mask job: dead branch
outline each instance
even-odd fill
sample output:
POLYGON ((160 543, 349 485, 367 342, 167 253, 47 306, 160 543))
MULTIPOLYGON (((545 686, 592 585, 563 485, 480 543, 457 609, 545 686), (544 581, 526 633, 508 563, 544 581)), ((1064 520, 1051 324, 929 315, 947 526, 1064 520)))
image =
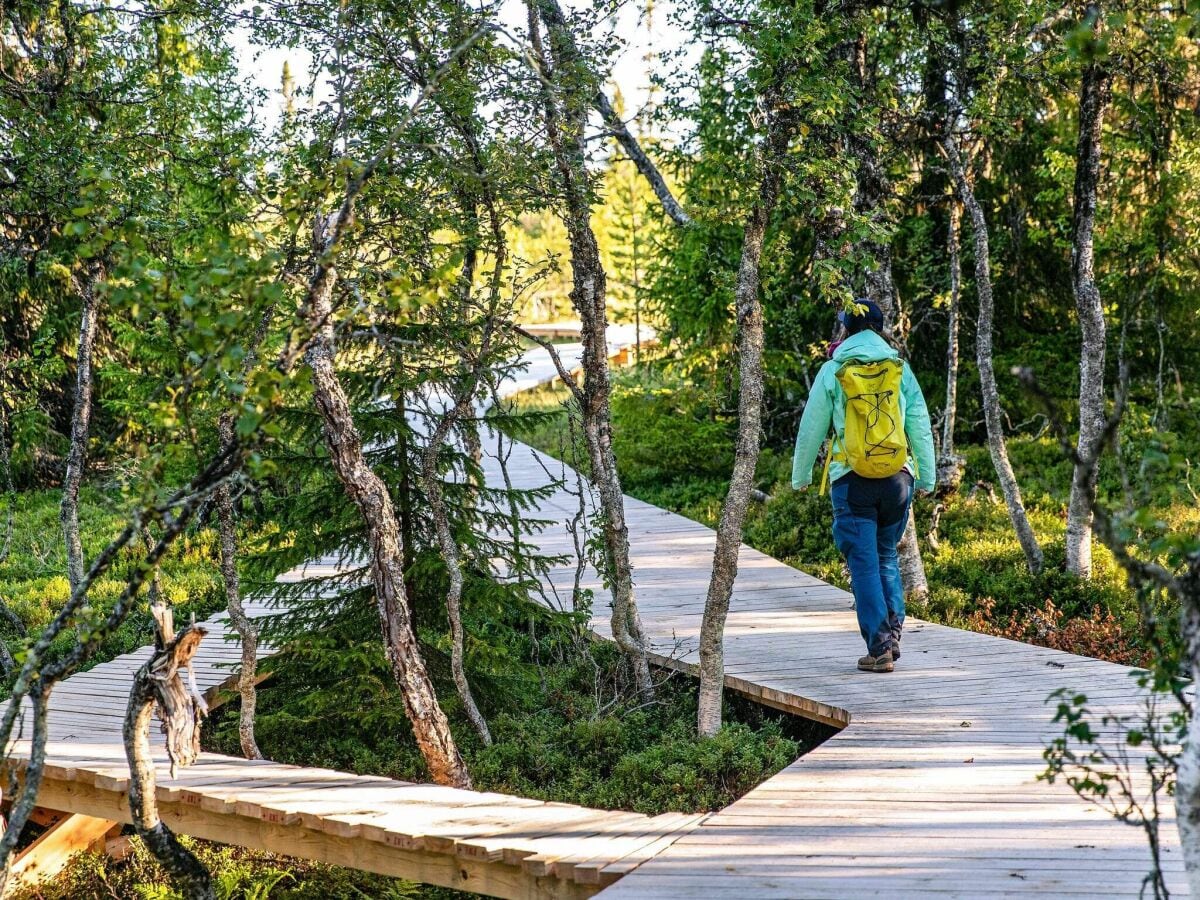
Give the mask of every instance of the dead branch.
POLYGON ((173 879, 188 900, 213 900, 215 896, 208 870, 175 836, 158 815, 156 796, 156 774, 149 736, 151 716, 157 712, 166 741, 166 747, 173 778, 177 766, 190 766, 200 753, 200 724, 208 708, 196 689, 192 669, 192 660, 207 630, 193 622, 175 636, 172 609, 158 602, 152 608, 156 629, 155 653, 135 674, 122 733, 130 769, 129 805, 135 829, 153 855, 173 879), (187 684, 182 677, 184 670, 190 675, 187 684))

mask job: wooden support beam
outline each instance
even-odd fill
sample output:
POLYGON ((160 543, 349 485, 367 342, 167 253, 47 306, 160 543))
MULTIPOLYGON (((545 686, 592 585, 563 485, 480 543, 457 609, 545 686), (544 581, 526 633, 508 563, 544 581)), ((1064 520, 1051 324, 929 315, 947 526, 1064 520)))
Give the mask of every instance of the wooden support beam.
MULTIPOLYGON (((41 807, 35 807, 28 818, 30 822, 42 828, 50 828, 69 816, 69 813, 56 810, 52 810, 41 807)), ((6 817, 9 813, 10 803, 6 801, 3 805, 4 814, 6 817)))
POLYGON ((56 875, 64 868, 74 854, 89 849, 96 841, 102 841, 115 826, 119 827, 117 821, 77 813, 63 818, 53 825, 16 857, 12 867, 12 883, 33 884, 56 875))
MULTIPOLYGON (((775 690, 727 673, 724 680, 725 688, 763 705, 840 729, 850 724, 851 716, 847 710, 802 697, 792 693, 775 690)), ((670 657, 651 652, 648 656, 651 664, 683 673, 698 678, 698 667, 693 663, 689 663, 670 657)), ((593 636, 604 639, 593 632, 593 636)))
MULTIPOLYGON (((178 833, 228 844, 310 859, 331 864, 512 900, 585 900, 601 888, 547 876, 535 876, 518 866, 392 846, 384 842, 337 835, 309 828, 299 823, 275 823, 236 814, 216 812, 182 802, 160 803, 161 819, 178 833)), ((111 825, 113 820, 128 823, 130 818, 127 795, 122 791, 110 790, 83 782, 44 778, 39 793, 39 803, 48 807, 79 810, 111 825)))

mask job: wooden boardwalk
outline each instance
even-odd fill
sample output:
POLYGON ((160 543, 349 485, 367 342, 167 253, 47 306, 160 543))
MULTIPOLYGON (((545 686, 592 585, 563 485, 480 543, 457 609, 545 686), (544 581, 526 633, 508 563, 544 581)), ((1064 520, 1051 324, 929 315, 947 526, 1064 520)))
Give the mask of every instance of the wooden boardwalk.
MULTIPOLYGON (((596 810, 493 793, 471 791, 204 753, 197 764, 169 778, 164 753, 159 754, 157 795, 163 820, 179 833, 502 897, 523 898, 589 897, 696 825, 703 816, 676 814, 656 816, 596 810)), ((132 674, 150 655, 146 647, 69 678, 53 692, 48 720, 50 735, 44 781, 37 800, 40 806, 82 815, 83 821, 60 826, 98 837, 116 822, 129 822, 127 798, 129 775, 120 734, 132 674)), ((210 632, 197 657, 197 682, 214 700, 228 682, 241 654, 224 615, 207 620, 210 632)), ((8 760, 21 770, 28 750, 20 743, 8 760)), ((46 874, 46 864, 35 860, 32 866, 16 864, 30 874, 46 874)), ((319 567, 338 565, 335 560, 323 560, 319 567)))
MULTIPOLYGON (((163 821, 180 833, 500 897, 521 899, 591 897, 695 827, 705 816, 673 813, 656 816, 600 810, 485 792, 470 791, 203 753, 197 764, 170 778, 164 752, 159 749, 157 796, 163 821)), ((54 873, 72 853, 102 839, 118 823, 129 823, 127 795, 130 780, 120 733, 133 674, 151 654, 147 647, 68 678, 52 692, 48 718, 49 738, 44 778, 37 800, 41 808, 73 814, 60 821, 13 863, 17 877, 31 881, 54 873)), ((197 682, 213 704, 228 694, 241 651, 225 613, 207 620, 208 634, 195 659, 197 682)), ((280 575, 280 581, 293 582, 330 574, 348 563, 332 556, 280 575)), ((28 741, 17 741, 3 764, 20 774, 28 758, 28 741)), ((270 600, 246 605, 250 616, 280 611, 270 600)), ((508 384, 509 391, 532 385, 522 379, 508 384)), ((274 652, 264 644, 260 657, 274 652)))
MULTIPOLYGON (((682 838, 600 895, 613 900, 640 898, 820 898, 948 896, 1139 896, 1151 861, 1144 832, 1079 799, 1068 786, 1037 781, 1046 766, 1042 751, 1058 734, 1048 696, 1060 687, 1087 694, 1096 713, 1137 714, 1145 699, 1127 667, 909 618, 897 671, 887 675, 859 673, 854 664, 863 651, 851 595, 743 545, 726 632, 727 685, 747 695, 845 729, 682 838)), ((643 622, 662 664, 693 671, 710 566, 714 532, 694 522, 627 496, 626 501, 637 596, 643 622)), ((518 443, 507 465, 517 486, 546 484, 548 470, 574 485, 574 476, 559 463, 518 443)), ((1163 867, 1172 895, 1187 895, 1171 797, 1162 799, 1163 867)), ((539 510, 546 519, 568 520, 577 508, 578 498, 562 490, 539 510)), ((571 553, 571 540, 563 527, 548 528, 538 541, 546 553, 571 553)), ((607 595, 593 571, 583 585, 596 591, 596 630, 606 634, 607 595)), ((574 576, 573 563, 551 572, 548 587, 569 598, 574 576)))
MULTIPOLYGON (((1140 702, 1127 668, 925 623, 911 622, 896 674, 872 677, 852 669, 861 647, 848 594, 745 547, 726 639, 729 686, 769 704, 844 727, 839 734, 728 808, 710 816, 641 816, 207 754, 173 780, 160 765, 158 794, 164 820, 183 833, 504 897, 720 898, 843 898, 870 895, 1137 896, 1149 862, 1143 833, 1078 800, 1069 789, 1037 782, 1043 746, 1054 733, 1045 696, 1061 686, 1081 690, 1115 711, 1134 711, 1140 702)), ((79 832, 100 833, 113 821, 127 821, 128 773, 119 734, 130 677, 148 650, 115 659, 67 681, 52 694, 48 774, 38 801, 45 807, 82 814, 79 832)), ((712 531, 680 517, 627 497, 636 584, 643 619, 661 664, 687 669, 692 663, 711 557, 712 531)), ((214 691, 229 680, 239 652, 222 615, 215 617, 198 658, 200 686, 214 691)), ((548 553, 568 553, 572 544, 563 525, 577 510, 577 498, 562 490, 542 504, 538 516, 556 522, 537 539, 548 553)), ((510 475, 518 485, 544 485, 562 466, 517 443, 509 458, 510 475)), ((1166 807, 1163 825, 1166 873, 1173 893, 1185 893, 1174 824, 1166 807)), ((526 374, 507 385, 513 392, 549 379, 553 371, 539 350, 526 374)), ((568 599, 575 567, 552 570, 544 587, 568 599)), ((596 631, 605 632, 605 595, 594 572, 587 575, 597 597, 596 631)), ((19 744, 8 759, 18 770, 28 749, 19 744)), ((496 461, 488 459, 488 478, 500 479, 496 461)))

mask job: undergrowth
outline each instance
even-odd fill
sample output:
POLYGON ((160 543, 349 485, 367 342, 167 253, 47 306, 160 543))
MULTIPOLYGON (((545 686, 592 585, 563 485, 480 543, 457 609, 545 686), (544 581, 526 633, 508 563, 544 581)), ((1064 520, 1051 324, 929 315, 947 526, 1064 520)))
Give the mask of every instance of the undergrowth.
MULTIPOLYGON (((213 872, 216 900, 448 900, 472 895, 309 861, 182 837, 181 841, 213 872)), ((35 887, 13 890, 10 900, 182 900, 182 895, 169 886, 156 862, 139 838, 132 837, 130 855, 120 863, 98 853, 78 853, 58 877, 35 887)))
MULTIPOLYGON (((64 542, 59 517, 60 490, 36 490, 14 495, 12 542, 8 556, 0 564, 0 595, 33 635, 45 627, 69 599, 64 542)), ((222 582, 215 558, 215 532, 209 528, 191 529, 177 539, 163 559, 159 574, 160 592, 176 609, 176 621, 184 621, 193 613, 201 620, 224 607, 222 582)), ((110 485, 85 485, 79 498, 81 538, 86 562, 94 559, 127 524, 129 504, 116 488, 110 485)), ((93 584, 88 599, 97 612, 102 612, 117 599, 146 547, 137 539, 120 551, 108 572, 93 584)), ((89 667, 147 644, 152 640, 152 623, 145 609, 132 614, 84 667, 89 667)), ((0 622, 0 636, 17 655, 24 641, 7 623, 0 622)), ((51 647, 51 659, 68 650, 76 640, 74 629, 67 629, 51 647)))
MULTIPOLYGON (((488 721, 494 744, 484 747, 466 721, 436 649, 427 652, 441 698, 477 789, 594 807, 656 814, 670 811, 695 812, 720 809, 791 762, 831 733, 828 729, 734 697, 727 699, 725 728, 710 740, 695 737, 697 686, 694 679, 660 672, 654 700, 648 701, 619 687, 621 659, 613 647, 584 638, 547 616, 532 629, 520 610, 514 610, 503 630, 493 621, 491 640, 508 642, 518 662, 503 680, 480 670, 469 673, 488 721)), ((274 676, 260 689, 257 736, 265 755, 279 761, 426 782, 429 774, 415 746, 399 695, 381 651, 365 644, 353 675, 327 667, 322 654, 305 653, 273 660, 274 676)), ((237 754, 237 704, 220 709, 206 734, 209 749, 237 754)))

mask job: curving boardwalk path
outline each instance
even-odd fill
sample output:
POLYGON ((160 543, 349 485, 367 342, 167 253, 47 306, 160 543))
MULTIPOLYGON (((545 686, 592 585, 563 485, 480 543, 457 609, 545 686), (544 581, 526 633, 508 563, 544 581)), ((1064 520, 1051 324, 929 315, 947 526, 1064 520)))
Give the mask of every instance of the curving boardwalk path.
MULTIPOLYGON (((182 834, 496 896, 532 900, 590 897, 694 827, 704 816, 672 813, 656 816, 599 810, 488 792, 481 792, 203 753, 197 763, 170 776, 163 751, 158 751, 157 797, 163 821, 182 834)), ((72 853, 113 834, 116 825, 130 821, 127 799, 129 776, 121 735, 126 697, 135 671, 150 655, 147 647, 66 679, 51 695, 46 765, 37 803, 45 809, 70 813, 14 862, 16 877, 32 881, 54 874, 72 853)), ((215 701, 232 682, 231 670, 240 660, 240 649, 224 615, 206 621, 210 633, 196 658, 197 684, 215 701)), ((284 575, 291 581, 342 565, 332 558, 284 575)), ((3 763, 22 772, 28 753, 28 744, 20 741, 3 763)), ((252 616, 274 608, 260 604, 247 608, 252 616)))
MULTIPOLYGON (((521 898, 685 898, 757 900, 871 896, 1138 896, 1149 860, 1143 833, 1078 800, 1068 788, 1037 783, 1044 743, 1054 734, 1044 697, 1061 686, 1084 691, 1100 706, 1131 713, 1140 702, 1128 668, 926 623, 911 622, 897 673, 874 677, 852 669, 861 650, 850 595, 744 546, 726 638, 728 685, 763 702, 843 727, 840 733, 729 807, 711 816, 641 816, 208 754, 172 779, 160 765, 158 795, 163 819, 183 833, 504 897, 521 898)), ((115 822, 128 821, 128 772, 119 735, 131 675, 149 653, 143 649, 70 678, 53 693, 43 807, 75 814, 48 832, 42 854, 27 855, 27 876, 54 869, 69 851, 103 838, 115 822)), ((634 499, 626 500, 641 616, 661 664, 686 669, 693 663, 714 534, 707 528, 634 499)), ((240 654, 227 623, 217 616, 197 659, 199 685, 215 693, 227 682, 240 654)), ((565 524, 577 512, 578 497, 560 489, 534 515, 551 523, 536 540, 548 554, 572 552, 565 524)), ((571 472, 519 442, 508 453, 509 474, 517 485, 544 485, 571 472)), ((1172 893, 1183 895, 1182 866, 1169 806, 1163 821, 1164 865, 1172 893)), ((505 386, 509 393, 550 380, 554 371, 541 351, 530 354, 528 371, 505 386)), ((575 565, 550 571, 545 591, 569 601, 575 565)), ((597 590, 597 632, 605 632, 605 594, 594 572, 584 582, 597 590)), ((280 577, 292 580, 342 565, 328 558, 280 577)), ((28 745, 17 743, 3 766, 21 772, 28 745)), ((497 460, 488 458, 487 475, 502 484, 497 460)), ((578 349, 562 349, 573 364, 578 349)))
MULTIPOLYGON (((1138 896, 1151 863, 1145 834, 1079 799, 1066 785, 1039 782, 1045 745, 1059 734, 1047 696, 1061 687, 1087 694, 1097 712, 1138 713, 1144 701, 1128 667, 910 619, 896 673, 885 675, 858 673, 854 664, 863 651, 851 595, 743 545, 726 634, 727 684, 746 694, 845 729, 601 893, 603 898, 738 898, 742 899, 952 896, 1138 896)), ((694 662, 714 536, 709 528, 627 496, 626 501, 638 602, 646 631, 665 664, 689 670, 694 662)), ((574 475, 556 461, 517 443, 507 466, 516 485, 547 484, 547 471, 574 485, 574 475)), ((1170 797, 1162 798, 1163 866, 1172 895, 1187 895, 1170 797)), ((562 490, 539 510, 543 518, 568 521, 579 505, 576 496, 562 490)), ((546 553, 572 553, 572 542, 561 524, 547 528, 538 542, 546 553)), ((596 590, 596 631, 606 634, 607 596, 594 572, 584 584, 596 590)), ((547 588, 569 598, 575 568, 572 563, 552 572, 547 588)), ((533 355, 529 380, 547 376, 546 363, 533 355)))

